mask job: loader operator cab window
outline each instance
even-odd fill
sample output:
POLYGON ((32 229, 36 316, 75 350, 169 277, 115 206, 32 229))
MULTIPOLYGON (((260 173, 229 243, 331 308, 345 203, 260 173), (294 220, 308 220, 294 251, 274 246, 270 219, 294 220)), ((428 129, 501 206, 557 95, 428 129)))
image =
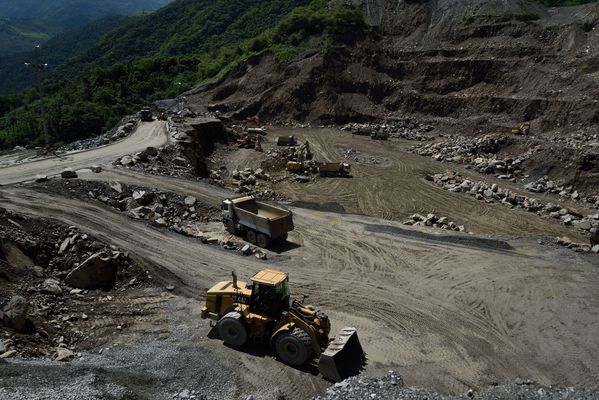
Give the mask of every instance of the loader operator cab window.
POLYGON ((288 281, 286 280, 276 285, 267 285, 254 282, 252 292, 250 307, 251 312, 267 316, 273 318, 278 318, 281 314, 283 310, 289 307, 289 303, 290 297, 289 292, 288 281))

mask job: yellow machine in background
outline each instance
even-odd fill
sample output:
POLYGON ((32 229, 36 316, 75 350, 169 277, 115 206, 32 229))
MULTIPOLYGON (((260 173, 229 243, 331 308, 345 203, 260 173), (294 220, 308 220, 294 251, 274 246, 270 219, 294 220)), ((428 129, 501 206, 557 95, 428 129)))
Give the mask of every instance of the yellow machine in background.
POLYGON ((330 323, 327 315, 310 305, 305 305, 296 300, 290 302, 288 275, 282 272, 266 269, 254 275, 249 283, 238 281, 234 273, 233 280, 220 282, 207 291, 206 305, 202 310, 202 318, 209 318, 217 322, 217 330, 225 344, 238 347, 250 343, 270 343, 279 359, 292 366, 301 366, 317 358, 320 372, 327 379, 338 381, 357 373, 361 370, 364 360, 364 354, 355 329, 347 327, 342 330, 334 341, 329 340, 330 323))

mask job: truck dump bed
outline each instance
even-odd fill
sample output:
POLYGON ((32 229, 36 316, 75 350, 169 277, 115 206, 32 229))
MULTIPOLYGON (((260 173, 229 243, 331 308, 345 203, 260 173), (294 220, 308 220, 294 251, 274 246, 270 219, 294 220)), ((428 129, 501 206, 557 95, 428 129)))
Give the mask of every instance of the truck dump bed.
POLYGON ((263 233, 267 234, 272 238, 277 238, 294 229, 291 212, 285 209, 256 201, 253 197, 248 196, 232 200, 237 216, 242 224, 263 233))
POLYGON ((338 162, 333 162, 335 163, 323 163, 319 165, 319 169, 320 171, 333 172, 339 171, 342 167, 342 163, 338 162))

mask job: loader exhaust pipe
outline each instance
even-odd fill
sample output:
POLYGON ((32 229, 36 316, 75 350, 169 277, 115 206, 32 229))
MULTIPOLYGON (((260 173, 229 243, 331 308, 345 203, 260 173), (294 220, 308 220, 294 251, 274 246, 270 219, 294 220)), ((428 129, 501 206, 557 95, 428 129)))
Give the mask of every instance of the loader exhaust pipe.
POLYGON ((232 270, 232 278, 233 286, 235 289, 239 289, 237 282, 237 275, 234 270, 233 272, 232 270))
POLYGON ((363 370, 366 360, 365 354, 358 338, 356 329, 352 327, 344 327, 337 335, 321 355, 318 362, 318 369, 324 378, 335 382, 339 382, 351 376, 357 375, 363 370))

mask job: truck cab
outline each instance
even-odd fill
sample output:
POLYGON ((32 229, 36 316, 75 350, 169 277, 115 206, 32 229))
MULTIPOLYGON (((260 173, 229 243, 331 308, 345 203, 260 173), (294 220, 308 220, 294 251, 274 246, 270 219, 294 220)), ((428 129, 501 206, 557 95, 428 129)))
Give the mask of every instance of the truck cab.
POLYGON ((231 200, 229 199, 225 199, 227 200, 223 200, 221 207, 221 215, 223 219, 223 220, 230 219, 234 219, 234 215, 235 216, 231 200))

